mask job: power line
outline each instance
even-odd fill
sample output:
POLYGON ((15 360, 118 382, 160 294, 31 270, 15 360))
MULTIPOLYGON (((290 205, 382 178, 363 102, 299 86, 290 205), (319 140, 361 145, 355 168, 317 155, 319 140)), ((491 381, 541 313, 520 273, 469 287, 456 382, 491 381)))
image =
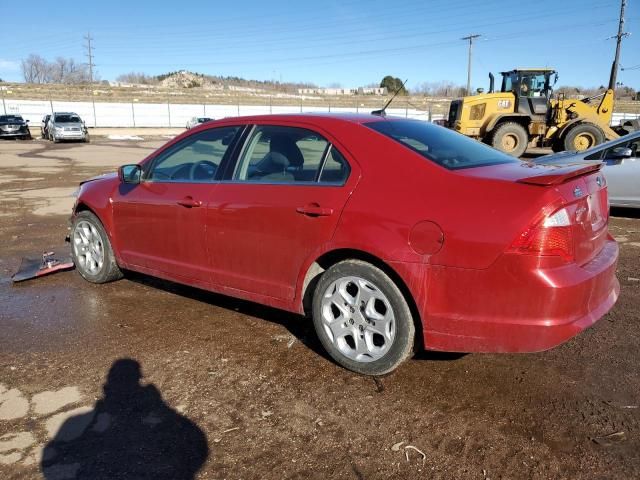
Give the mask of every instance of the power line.
MULTIPOLYGON (((346 60, 366 56, 378 57, 381 53, 407 54, 424 49, 454 45, 458 44, 459 40, 447 40, 439 42, 414 44, 386 48, 380 48, 359 50, 330 54, 264 58, 250 61, 254 64, 269 64, 287 62, 317 61, 342 59, 346 60)), ((505 39, 522 38, 529 36, 539 36, 541 32, 557 30, 558 26, 552 26, 491 37, 486 41, 501 41, 505 39)), ((246 65, 247 59, 238 58, 237 60, 231 61, 203 62, 186 62, 193 67, 218 65, 230 66, 237 65, 246 65)), ((606 25, 618 20, 601 21, 570 24, 564 24, 563 28, 573 28, 606 25)), ((166 63, 138 63, 137 67, 165 67, 166 63)), ((101 64, 111 66, 124 66, 127 64, 115 63, 101 64)))
POLYGON ((84 46, 87 52, 85 55, 88 59, 89 75, 89 80, 90 84, 93 84, 93 70, 94 66, 93 59, 94 58, 93 53, 93 49, 91 44, 92 38, 89 32, 87 35, 83 37, 87 43, 84 46))

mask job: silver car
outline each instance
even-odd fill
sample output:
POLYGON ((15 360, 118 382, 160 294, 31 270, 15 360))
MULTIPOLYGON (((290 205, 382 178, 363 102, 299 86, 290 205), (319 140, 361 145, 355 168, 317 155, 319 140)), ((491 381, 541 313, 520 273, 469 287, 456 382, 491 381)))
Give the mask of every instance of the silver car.
POLYGON ((186 129, 190 129, 200 124, 213 120, 213 118, 207 117, 193 117, 188 120, 188 121, 186 125, 186 129))
POLYGON ((67 140, 78 140, 88 142, 89 140, 89 135, 85 124, 80 117, 80 116, 72 112, 54 112, 50 117, 47 130, 48 132, 49 139, 56 143, 67 140))
POLYGON ((640 208, 640 131, 638 131, 596 146, 581 152, 563 152, 536 158, 533 162, 543 164, 562 164, 593 161, 599 161, 604 162, 603 172, 607 182, 610 205, 618 207, 625 207, 640 208))

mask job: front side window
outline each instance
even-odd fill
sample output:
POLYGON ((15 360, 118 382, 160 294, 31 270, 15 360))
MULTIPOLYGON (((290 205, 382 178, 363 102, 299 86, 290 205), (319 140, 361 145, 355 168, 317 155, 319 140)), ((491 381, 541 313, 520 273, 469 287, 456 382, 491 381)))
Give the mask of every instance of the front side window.
POLYGON ((517 159, 456 132, 420 120, 383 120, 363 124, 366 126, 390 138, 439 165, 451 170, 507 163, 520 163, 517 159))
POLYGON ((329 142, 317 133, 302 128, 278 126, 256 126, 246 143, 244 150, 234 172, 233 180, 244 182, 287 183, 316 182, 318 174, 329 147, 329 142))
POLYGON ((630 141, 627 147, 631 149, 633 153, 632 158, 636 158, 640 159, 640 138, 637 138, 637 139, 630 141))
POLYGON ((640 138, 629 141, 619 141, 615 144, 605 149, 602 149, 589 155, 584 157, 585 160, 600 160, 604 161, 614 159, 615 155, 613 153, 615 149, 620 148, 628 148, 632 150, 632 158, 640 158, 640 138))
POLYGON ((230 146, 238 133, 241 127, 240 126, 217 128, 204 131, 189 137, 159 154, 153 162, 148 172, 145 172, 144 179, 148 181, 159 182, 214 182, 218 168, 229 151, 230 146))

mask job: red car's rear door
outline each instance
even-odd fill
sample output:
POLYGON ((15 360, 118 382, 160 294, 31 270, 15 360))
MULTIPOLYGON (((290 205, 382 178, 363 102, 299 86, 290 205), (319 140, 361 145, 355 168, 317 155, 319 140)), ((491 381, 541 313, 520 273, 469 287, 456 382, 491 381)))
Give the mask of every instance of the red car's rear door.
POLYGON ((293 299, 296 282, 301 267, 310 254, 332 237, 342 210, 359 176, 357 165, 349 163, 336 147, 318 133, 305 129, 290 127, 261 125, 254 128, 247 140, 242 154, 228 180, 217 185, 209 203, 207 222, 207 239, 212 256, 212 272, 214 284, 280 299, 293 299))

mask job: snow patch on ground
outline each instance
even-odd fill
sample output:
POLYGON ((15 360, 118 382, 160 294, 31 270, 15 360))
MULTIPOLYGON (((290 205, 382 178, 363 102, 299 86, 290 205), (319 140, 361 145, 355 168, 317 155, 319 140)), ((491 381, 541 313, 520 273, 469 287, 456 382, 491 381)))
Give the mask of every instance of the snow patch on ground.
POLYGON ((111 140, 143 140, 143 137, 138 136, 134 135, 108 135, 107 138, 111 140))

